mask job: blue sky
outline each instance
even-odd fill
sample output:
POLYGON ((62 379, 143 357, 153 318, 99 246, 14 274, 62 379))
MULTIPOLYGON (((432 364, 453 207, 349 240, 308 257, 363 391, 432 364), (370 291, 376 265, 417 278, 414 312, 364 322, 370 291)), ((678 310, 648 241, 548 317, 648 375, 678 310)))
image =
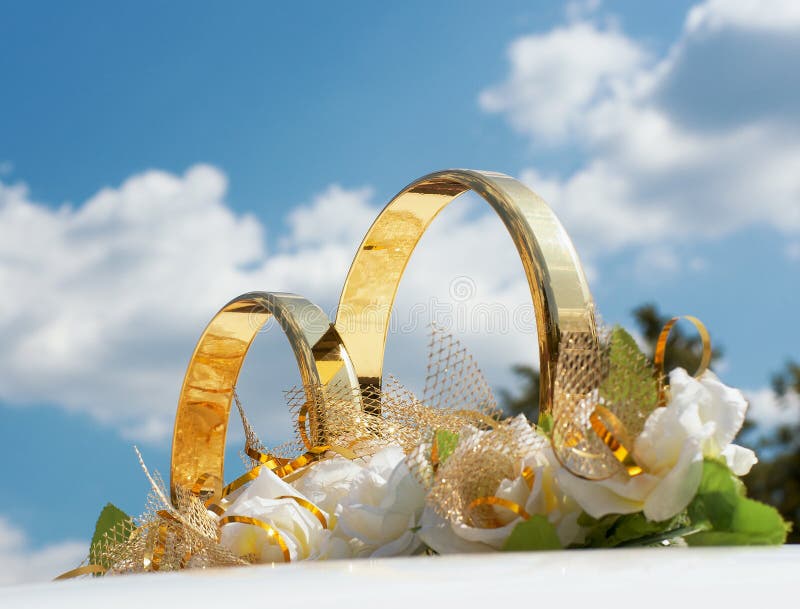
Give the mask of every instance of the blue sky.
MULTIPOLYGON (((767 387, 770 374, 788 357, 800 358, 796 303, 800 293, 800 90, 795 73, 800 57, 800 14, 792 0, 708 2, 407 2, 390 7, 377 3, 221 3, 0 2, 0 287, 0 451, 9 491, 0 513, 0 563, 11 582, 63 567, 78 557, 101 505, 109 499, 136 513, 147 491, 130 446, 136 442, 151 465, 167 474, 170 426, 182 374, 195 339, 216 308, 240 292, 256 289, 298 291, 331 308, 359 238, 381 205, 408 182, 433 170, 451 167, 491 169, 518 176, 550 201, 577 244, 604 319, 629 324, 632 306, 654 300, 667 312, 697 314, 725 347, 722 378, 748 390, 764 421, 777 414, 767 387)), ((415 257, 400 292, 398 314, 434 297, 446 302, 453 277, 470 276, 478 289, 470 304, 489 301, 512 307, 528 301, 521 268, 499 223, 473 199, 445 211, 415 257)), ((289 417, 280 410, 280 392, 295 375, 283 338, 272 333, 259 337, 242 380, 242 392, 265 439, 280 442, 289 417)), ((535 361, 530 336, 485 336, 477 330, 464 337, 495 387, 510 386, 509 365, 535 361)), ((424 355, 424 329, 390 339, 387 367, 413 386, 424 355)))

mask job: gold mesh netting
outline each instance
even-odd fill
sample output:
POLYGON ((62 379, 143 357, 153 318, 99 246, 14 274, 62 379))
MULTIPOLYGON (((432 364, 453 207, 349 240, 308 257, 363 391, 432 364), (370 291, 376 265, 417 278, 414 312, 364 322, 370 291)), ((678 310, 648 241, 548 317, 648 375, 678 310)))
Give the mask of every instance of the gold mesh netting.
POLYGON ((106 574, 115 574, 221 566, 231 566, 249 564, 244 560, 236 556, 218 542, 218 528, 216 518, 208 511, 199 498, 188 489, 177 487, 174 505, 167 497, 165 486, 158 473, 150 474, 140 457, 140 463, 151 485, 144 513, 136 520, 123 521, 104 534, 100 541, 92 546, 88 562, 103 567, 106 574))
POLYGON ((615 328, 600 334, 599 338, 584 334, 565 334, 561 342, 557 366, 553 402, 553 428, 552 441, 554 452, 561 463, 574 474, 587 479, 606 479, 623 470, 630 461, 635 439, 641 431, 647 416, 658 406, 659 382, 655 370, 628 335, 615 328))
MULTIPOLYGON (((252 455, 267 455, 285 463, 301 454, 311 455, 310 464, 293 471, 287 481, 304 474, 315 462, 338 453, 361 459, 388 445, 399 445, 406 453, 410 469, 428 491, 428 502, 443 518, 481 528, 498 526, 493 506, 476 500, 493 496, 503 480, 527 475, 522 465, 545 448, 548 439, 523 418, 503 419, 487 381, 460 341, 434 326, 428 347, 427 374, 421 399, 391 376, 382 388, 373 387, 362 391, 340 386, 295 387, 284 393, 287 406, 298 422, 293 440, 267 451, 250 424, 238 397, 234 394, 245 432, 244 466, 251 471, 265 463, 252 455)), ((609 477, 625 467, 625 455, 615 450, 616 442, 627 448, 642 428, 647 415, 658 405, 658 383, 652 367, 631 341, 617 340, 612 330, 598 337, 581 334, 564 335, 560 349, 555 382, 552 445, 557 458, 576 475, 594 479, 609 477), (602 412, 602 429, 597 426, 597 413, 602 412)), ((169 500, 160 476, 151 474, 141 462, 152 487, 143 516, 112 529, 92 549, 88 562, 104 567, 107 574, 249 564, 256 557, 237 557, 219 543, 218 519, 191 489, 176 488, 174 503, 169 500)))
POLYGON ((428 502, 439 515, 453 522, 484 528, 498 526, 494 509, 489 505, 472 506, 476 500, 493 496, 504 479, 514 479, 522 475, 522 461, 547 441, 534 431, 528 423, 518 418, 501 422, 490 429, 462 428, 458 444, 453 453, 437 466, 432 467, 433 473, 428 494, 428 502))
POLYGON ((459 341, 448 333, 434 326, 428 346, 427 370, 423 395, 421 399, 391 375, 381 388, 368 387, 360 391, 339 385, 307 387, 296 387, 286 392, 286 403, 298 421, 303 410, 317 413, 316 429, 299 425, 295 440, 269 452, 282 456, 287 452, 307 450, 315 443, 355 449, 362 456, 388 445, 399 445, 408 453, 415 447, 426 441, 433 430, 459 431, 469 423, 493 424, 500 420, 502 414, 486 380, 472 357, 459 341), (312 443, 316 431, 321 436, 312 443))

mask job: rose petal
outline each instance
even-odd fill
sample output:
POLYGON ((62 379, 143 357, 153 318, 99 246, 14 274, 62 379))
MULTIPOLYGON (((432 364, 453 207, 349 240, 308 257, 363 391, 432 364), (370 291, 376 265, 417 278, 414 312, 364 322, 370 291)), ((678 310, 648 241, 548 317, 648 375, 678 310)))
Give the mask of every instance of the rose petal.
POLYGON ((648 520, 659 522, 671 518, 683 510, 695 496, 702 477, 703 465, 703 457, 699 441, 691 440, 686 443, 678 461, 675 466, 667 475, 662 478, 646 499, 644 505, 644 513, 648 520))
POLYGON ((721 453, 733 473, 738 476, 743 476, 749 473, 750 469, 758 462, 755 452, 750 449, 734 444, 729 444, 721 453))
POLYGON ((706 456, 716 456, 726 448, 734 439, 743 425, 748 404, 742 393, 738 390, 725 385, 710 371, 706 371, 699 380, 707 392, 708 400, 701 401, 701 416, 708 421, 714 421, 716 425, 714 436, 716 454, 711 454, 706 456))
POLYGON ((594 518, 599 518, 608 514, 628 514, 637 512, 642 509, 641 482, 647 482, 651 477, 646 474, 641 475, 626 482, 598 481, 585 480, 577 477, 564 469, 560 469, 557 473, 557 479, 560 486, 566 493, 576 501, 585 512, 594 518), (625 496, 619 492, 626 492, 630 496, 625 496), (647 475, 647 480, 642 477, 647 475), (643 481, 637 481, 640 477, 643 481))
POLYGON ((420 523, 419 537, 428 546, 440 554, 469 553, 477 553, 494 551, 492 547, 482 543, 471 542, 458 535, 451 526, 449 522, 440 516, 431 508, 425 508, 420 523))

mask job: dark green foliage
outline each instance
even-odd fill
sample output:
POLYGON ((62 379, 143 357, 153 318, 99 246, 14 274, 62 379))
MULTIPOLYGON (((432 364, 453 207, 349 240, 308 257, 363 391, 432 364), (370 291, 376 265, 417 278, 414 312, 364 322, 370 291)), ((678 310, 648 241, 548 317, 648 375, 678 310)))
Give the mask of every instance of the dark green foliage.
POLYGON ((589 529, 583 547, 599 548, 645 546, 653 545, 663 540, 672 539, 687 531, 689 520, 684 512, 667 521, 661 522, 649 522, 642 513, 623 515, 612 514, 599 519, 594 519, 584 513, 579 520, 579 524, 589 529))
POLYGON ((515 365, 512 369, 519 380, 520 393, 514 394, 504 389, 500 390, 501 403, 505 412, 509 416, 515 416, 523 413, 530 421, 537 422, 539 411, 539 393, 540 381, 539 372, 529 365, 515 365))
MULTIPOLYGON (((788 543, 800 543, 800 420, 776 427, 767 433, 757 433, 761 430, 751 425, 748 436, 753 438, 752 443, 759 451, 761 460, 744 479, 751 497, 776 507, 784 517, 793 523, 793 528, 788 537, 788 543)), ((800 398, 800 364, 791 360, 771 378, 773 389, 786 408, 791 400, 800 398)))
POLYGON ((794 361, 790 360, 786 362, 784 369, 772 376, 772 386, 774 391, 780 396, 785 396, 790 392, 800 394, 800 364, 794 361))

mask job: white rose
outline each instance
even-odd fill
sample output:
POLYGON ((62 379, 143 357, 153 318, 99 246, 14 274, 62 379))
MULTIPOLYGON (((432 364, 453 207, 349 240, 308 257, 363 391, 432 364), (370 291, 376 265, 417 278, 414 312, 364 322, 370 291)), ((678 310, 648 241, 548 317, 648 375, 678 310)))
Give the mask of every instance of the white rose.
MULTIPOLYGON (((554 472, 555 457, 547 439, 537 434, 521 414, 509 423, 516 440, 530 447, 530 452, 518 466, 518 475, 514 478, 501 481, 494 495, 523 507, 528 515, 545 515, 555 527, 562 545, 566 546, 576 541, 581 530, 577 523, 582 508, 561 490, 554 472), (532 485, 521 474, 527 466, 533 471, 532 485)), ((430 507, 426 508, 421 521, 420 538, 431 548, 441 554, 475 552, 488 552, 502 549, 508 537, 522 518, 510 510, 501 506, 492 506, 496 519, 501 526, 494 528, 473 527, 461 522, 449 521, 440 516, 430 507)), ((478 432, 478 435, 492 432, 478 432)), ((458 457, 455 452, 451 457, 458 457)))
POLYGON ((589 481, 579 478, 562 468, 558 472, 558 481, 589 515, 598 518, 608 514, 626 514, 642 511, 650 521, 667 520, 683 510, 695 495, 701 479, 704 458, 724 458, 736 475, 745 475, 757 460, 751 450, 732 444, 744 421, 747 403, 740 391, 724 386, 712 372, 706 371, 699 380, 689 376, 685 370, 678 368, 670 373, 670 401, 665 407, 656 409, 648 418, 633 447, 633 456, 645 473, 630 479, 624 472, 604 481, 589 481))
MULTIPOLYGON (((309 501, 306 497, 266 468, 262 468, 260 475, 241 491, 236 494, 223 516, 235 515, 246 516, 263 521, 275 529, 286 544, 292 561, 316 557, 322 555, 336 555, 336 545, 331 543, 331 533, 324 529, 320 520, 310 511, 291 498, 277 499, 282 496, 293 496, 309 501)), ((240 523, 229 523, 221 528, 220 543, 239 556, 255 556, 259 562, 284 562, 283 551, 273 538, 262 528, 252 525, 240 523)))
POLYGON ((407 555, 415 553, 422 547, 416 531, 424 505, 425 497, 424 490, 409 470, 402 449, 398 447, 388 447, 374 454, 353 480, 347 495, 342 497, 337 512, 338 517, 334 534, 348 540, 356 555, 373 557, 407 555))
POLYGON ((308 472, 292 483, 295 489, 307 497, 316 505, 333 516, 333 521, 329 523, 332 529, 335 525, 335 520, 338 516, 338 508, 341 502, 349 493, 355 479, 360 475, 364 468, 362 460, 352 461, 341 456, 337 455, 333 457, 314 464, 310 466, 308 472))

